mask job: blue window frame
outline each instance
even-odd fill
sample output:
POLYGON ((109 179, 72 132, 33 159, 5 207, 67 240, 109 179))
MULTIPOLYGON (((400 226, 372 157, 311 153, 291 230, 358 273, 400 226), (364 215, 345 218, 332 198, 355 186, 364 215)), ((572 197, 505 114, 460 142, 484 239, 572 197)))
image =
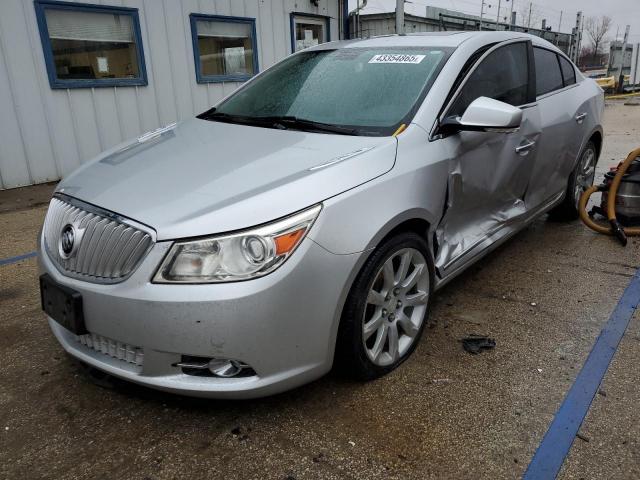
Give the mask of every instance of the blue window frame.
POLYGON ((330 34, 330 17, 313 14, 297 12, 290 12, 290 19, 291 49, 292 53, 314 45, 331 41, 330 34))
POLYGON ((49 0, 35 0, 34 4, 50 86, 54 89, 147 85, 147 77, 137 9, 131 8, 64 2, 49 0))
POLYGON ((259 72, 256 27, 256 18, 198 14, 192 13, 190 19, 194 59, 197 83, 227 82, 229 81, 244 82, 259 72))

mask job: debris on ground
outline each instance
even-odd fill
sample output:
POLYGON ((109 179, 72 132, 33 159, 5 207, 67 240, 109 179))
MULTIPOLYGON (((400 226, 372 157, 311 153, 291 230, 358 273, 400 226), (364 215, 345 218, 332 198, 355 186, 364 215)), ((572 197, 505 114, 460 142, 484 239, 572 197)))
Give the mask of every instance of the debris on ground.
POLYGON ((439 379, 433 379, 432 382, 434 384, 443 384, 450 383, 451 381, 451 379, 447 378, 441 378, 439 379))
POLYGON ((325 460, 325 456, 324 453, 319 453, 319 454, 313 457, 312 460, 315 463, 319 463, 325 460))
POLYGON ((461 340, 464 350, 472 354, 479 354, 483 350, 489 350, 495 348, 496 344, 495 340, 485 336, 475 335, 470 336, 466 337, 461 340))
POLYGON ((583 441, 588 443, 590 440, 589 438, 579 433, 575 435, 577 436, 576 437, 583 441))

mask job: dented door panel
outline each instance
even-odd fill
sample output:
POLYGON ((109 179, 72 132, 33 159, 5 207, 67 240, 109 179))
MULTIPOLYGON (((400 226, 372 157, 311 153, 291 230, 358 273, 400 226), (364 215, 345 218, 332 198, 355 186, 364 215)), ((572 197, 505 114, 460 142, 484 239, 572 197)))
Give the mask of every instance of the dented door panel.
POLYGON ((514 133, 482 132, 463 132, 440 140, 446 152, 449 169, 447 196, 445 210, 436 230, 436 236, 438 248, 435 261, 437 268, 445 271, 451 267, 471 249, 505 225, 524 215, 527 211, 525 199, 528 193, 528 189, 537 151, 536 146, 540 138, 541 128, 540 114, 537 104, 523 109, 523 119, 520 129, 514 133), (528 149, 516 152, 517 147, 531 145, 528 149))

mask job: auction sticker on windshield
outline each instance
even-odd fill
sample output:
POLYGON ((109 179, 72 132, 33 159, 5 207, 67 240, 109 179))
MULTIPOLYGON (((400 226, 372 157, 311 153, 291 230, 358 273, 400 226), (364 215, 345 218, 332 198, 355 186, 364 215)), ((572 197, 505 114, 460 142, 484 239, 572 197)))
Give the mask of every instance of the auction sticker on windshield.
POLYGON ((425 55, 401 54, 380 54, 372 56, 368 63, 390 63, 413 64, 419 64, 425 57, 425 55))

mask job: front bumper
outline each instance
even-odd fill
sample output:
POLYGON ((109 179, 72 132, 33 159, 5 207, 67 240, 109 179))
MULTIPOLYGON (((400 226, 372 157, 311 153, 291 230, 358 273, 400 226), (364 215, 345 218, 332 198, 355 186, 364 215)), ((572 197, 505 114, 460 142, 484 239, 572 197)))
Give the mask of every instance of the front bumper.
POLYGON ((85 320, 89 333, 140 349, 144 361, 134 364, 81 344, 78 337, 49 318, 49 324, 57 339, 69 354, 94 367, 120 378, 161 390, 194 396, 217 398, 249 398, 269 395, 301 385, 321 376, 331 368, 339 316, 359 255, 333 255, 307 237, 287 262, 274 272, 264 277, 248 281, 218 284, 186 285, 151 284, 150 279, 172 242, 158 242, 130 278, 120 284, 108 285, 88 283, 62 275, 41 248, 39 258, 41 273, 47 273, 59 283, 78 291, 82 295, 85 320), (237 359, 251 366, 256 374, 248 377, 222 378, 187 375, 174 365, 183 355, 237 359))

